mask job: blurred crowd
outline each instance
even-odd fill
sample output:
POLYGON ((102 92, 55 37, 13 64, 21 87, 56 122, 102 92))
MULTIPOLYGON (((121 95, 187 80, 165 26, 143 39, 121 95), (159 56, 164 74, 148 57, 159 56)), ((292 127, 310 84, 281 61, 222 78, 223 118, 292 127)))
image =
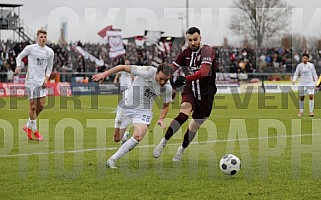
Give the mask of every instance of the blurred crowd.
POLYGON ((310 53, 310 62, 314 64, 318 72, 320 73, 321 59, 321 51, 311 51, 301 50, 285 49, 281 47, 271 48, 256 49, 243 48, 229 47, 225 48, 221 47, 217 47, 217 51, 219 55, 220 66, 219 69, 220 72, 237 73, 293 73, 296 67, 301 61, 301 57, 304 52, 310 53))
MULTIPOLYGON (((128 40, 125 46, 126 55, 111 60, 108 55, 108 48, 106 44, 84 43, 79 42, 71 44, 66 44, 62 45, 56 44, 47 44, 55 51, 53 76, 59 76, 57 81, 74 81, 73 77, 78 76, 90 77, 94 73, 101 72, 119 64, 124 64, 125 58, 129 59, 131 64, 142 65, 151 65, 152 63, 171 62, 184 47, 184 40, 181 38, 171 42, 171 48, 164 51, 159 50, 156 45, 148 46, 137 46, 134 40, 128 40), (74 46, 80 46, 87 52, 99 59, 104 61, 105 64, 98 66, 96 63, 84 58, 79 52, 75 51, 74 46)), ((277 75, 293 73, 297 64, 301 62, 301 56, 306 50, 285 49, 281 47, 260 49, 244 48, 239 48, 231 46, 225 47, 219 47, 213 46, 218 61, 217 72, 223 74, 247 74, 268 73, 274 73, 277 75)), ((12 82, 16 65, 16 56, 22 51, 25 46, 29 44, 28 42, 22 42, 16 43, 8 41, 0 41, 0 82, 12 82)), ((310 51, 310 61, 315 65, 318 75, 321 71, 321 51, 310 51)), ((28 62, 26 57, 22 62, 27 66, 28 62)), ((26 71, 27 67, 23 69, 26 71)), ((222 78, 224 76, 217 76, 222 78)))

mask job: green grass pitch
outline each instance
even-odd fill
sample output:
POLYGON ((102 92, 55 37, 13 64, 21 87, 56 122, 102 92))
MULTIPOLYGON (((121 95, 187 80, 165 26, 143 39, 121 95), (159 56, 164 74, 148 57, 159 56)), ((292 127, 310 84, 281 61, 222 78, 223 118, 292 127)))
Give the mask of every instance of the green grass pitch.
MULTIPOLYGON (((159 115, 159 101, 154 107, 154 117, 148 133, 140 144, 132 151, 117 162, 119 169, 108 169, 105 165, 106 160, 117 150, 119 144, 113 142, 113 126, 116 108, 119 97, 115 95, 104 96, 48 97, 45 109, 39 117, 38 126, 45 138, 43 142, 29 141, 21 128, 28 118, 28 101, 22 98, 0 98, 0 199, 320 199, 321 173, 321 102, 321 95, 317 92, 315 103, 315 118, 308 117, 308 101, 305 102, 305 116, 297 118, 296 95, 266 94, 217 95, 212 114, 200 130, 193 142, 186 150, 182 161, 177 163, 172 161, 186 129, 186 124, 171 140, 159 160, 152 157, 152 150, 162 137, 166 131, 155 125, 159 115), (220 158, 228 152, 236 155, 242 160, 242 169, 234 176, 223 175, 219 168, 220 158)), ((179 99, 172 104, 166 120, 167 125, 179 112, 179 99)))

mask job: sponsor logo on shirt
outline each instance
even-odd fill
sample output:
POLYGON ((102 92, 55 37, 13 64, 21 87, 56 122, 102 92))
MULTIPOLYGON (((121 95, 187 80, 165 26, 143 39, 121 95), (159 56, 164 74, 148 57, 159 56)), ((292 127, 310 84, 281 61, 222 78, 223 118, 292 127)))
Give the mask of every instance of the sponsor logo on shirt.
POLYGON ((37 58, 37 65, 43 65, 45 61, 45 59, 43 58, 37 58))
POLYGON ((153 91, 149 89, 146 89, 144 93, 144 96, 148 97, 149 98, 150 98, 156 95, 157 94, 153 93, 153 91))
POLYGON ((212 62, 212 58, 210 57, 203 57, 202 61, 205 62, 203 61, 212 62))

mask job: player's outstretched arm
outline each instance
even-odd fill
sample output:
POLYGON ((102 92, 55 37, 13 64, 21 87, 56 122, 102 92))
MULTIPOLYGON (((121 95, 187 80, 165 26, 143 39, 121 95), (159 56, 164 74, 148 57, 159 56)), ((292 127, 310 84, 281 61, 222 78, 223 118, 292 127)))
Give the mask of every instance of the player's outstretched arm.
POLYGON ((166 128, 166 125, 165 125, 163 120, 165 119, 169 110, 169 103, 164 103, 160 113, 159 120, 158 119, 157 124, 162 128, 166 128))
POLYGON ((207 64, 202 64, 200 70, 195 73, 191 75, 185 76, 179 76, 174 83, 175 86, 178 87, 184 86, 188 81, 192 81, 206 77, 211 75, 211 65, 207 64))
POLYGON ((216 72, 211 72, 211 65, 206 63, 203 63, 201 66, 200 70, 198 70, 198 71, 191 75, 186 76, 186 80, 188 81, 192 81, 203 78, 204 77, 211 76, 211 73, 215 73, 216 72))
POLYGON ((131 69, 132 69, 131 65, 119 65, 117 66, 116 66, 104 72, 97 74, 93 75, 92 78, 93 81, 101 81, 105 79, 107 75, 108 76, 114 74, 121 71, 125 71, 129 73, 131 73, 131 69))

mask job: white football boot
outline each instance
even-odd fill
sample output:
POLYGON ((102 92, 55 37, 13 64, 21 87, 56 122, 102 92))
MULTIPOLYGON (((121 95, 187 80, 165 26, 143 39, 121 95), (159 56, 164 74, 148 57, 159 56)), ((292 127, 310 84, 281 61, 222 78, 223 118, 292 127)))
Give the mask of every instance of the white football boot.
POLYGON ((164 138, 162 138, 162 139, 158 145, 157 145, 153 151, 153 157, 155 158, 159 158, 161 155, 165 146, 166 146, 167 142, 168 141, 164 138))
POLYGON ((106 165, 107 167, 113 169, 117 169, 118 167, 116 165, 116 160, 110 158, 110 159, 107 160, 106 165))
POLYGON ((185 148, 184 148, 181 146, 179 146, 179 147, 176 154, 173 158, 173 161, 181 161, 182 159, 185 148))

